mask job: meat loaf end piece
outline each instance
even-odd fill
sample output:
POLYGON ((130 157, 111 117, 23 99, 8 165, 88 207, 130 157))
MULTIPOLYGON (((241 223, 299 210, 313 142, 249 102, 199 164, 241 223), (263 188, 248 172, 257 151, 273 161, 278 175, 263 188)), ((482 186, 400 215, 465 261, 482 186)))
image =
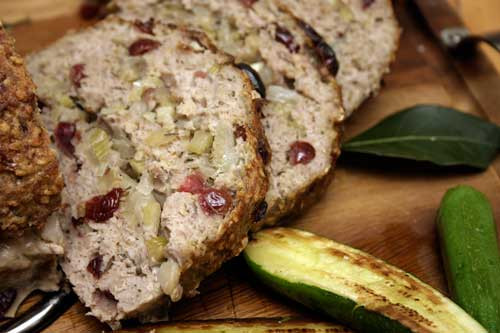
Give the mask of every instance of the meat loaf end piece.
POLYGON ((45 121, 59 146, 66 185, 62 198, 68 207, 63 225, 66 243, 66 254, 62 267, 80 298, 97 318, 114 326, 122 319, 147 316, 152 311, 171 301, 178 301, 181 297, 194 295, 201 280, 219 267, 226 260, 237 255, 246 245, 248 232, 253 222, 253 210, 264 198, 267 188, 267 179, 259 147, 267 146, 255 108, 253 92, 249 79, 234 65, 231 57, 214 49, 204 34, 156 22, 129 22, 111 17, 84 31, 69 35, 29 59, 29 68, 39 88, 39 94, 46 104, 45 121))
POLYGON ((14 49, 14 41, 0 25, 0 183, 2 187, 0 194, 0 236, 12 235, 16 237, 25 230, 32 227, 40 229, 48 217, 60 204, 60 193, 63 186, 62 177, 59 172, 56 155, 50 147, 49 137, 39 118, 39 110, 35 93, 35 87, 24 66, 24 61, 14 49))
POLYGON ((262 220, 254 226, 254 231, 265 225, 273 225, 285 216, 300 212, 314 202, 324 192, 332 177, 336 159, 340 152, 340 132, 344 114, 338 89, 334 78, 336 62, 333 52, 313 29, 289 13, 287 9, 276 6, 273 1, 261 0, 253 3, 236 0, 227 1, 179 0, 152 0, 144 2, 135 0, 117 0, 116 4, 122 9, 119 15, 132 20, 156 20, 193 26, 206 32, 219 48, 235 56, 238 62, 248 63, 259 73, 267 92, 267 100, 261 102, 261 119, 271 148, 272 158, 267 166, 270 177, 270 188, 266 196, 267 214, 261 206, 262 220))

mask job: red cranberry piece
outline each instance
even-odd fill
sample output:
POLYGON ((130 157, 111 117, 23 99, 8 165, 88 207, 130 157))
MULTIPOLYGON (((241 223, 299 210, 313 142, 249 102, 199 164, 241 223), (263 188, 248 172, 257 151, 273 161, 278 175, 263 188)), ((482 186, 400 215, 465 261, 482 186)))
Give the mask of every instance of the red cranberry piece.
POLYGON ((240 125, 236 125, 236 127, 234 131, 234 135, 236 138, 240 138, 244 141, 246 141, 247 137, 246 130, 244 126, 240 125))
POLYGON ((153 28, 154 30, 154 25, 155 23, 153 18, 148 19, 150 20, 145 21, 141 21, 137 19, 134 22, 134 26, 139 30, 144 33, 152 35, 154 35, 153 28))
POLYGON ((302 21, 299 21, 299 25, 309 38, 314 46, 314 50, 321 63, 326 67, 331 74, 335 76, 339 69, 339 64, 336 55, 334 51, 314 29, 308 24, 302 21))
POLYGON ((83 64, 76 64, 71 67, 69 76, 71 81, 76 88, 80 88, 81 86, 81 80, 87 77, 84 73, 85 65, 83 64))
POLYGON ((252 216, 253 222, 259 222, 265 215, 267 211, 268 206, 267 202, 263 200, 257 205, 252 213, 252 216))
POLYGON ((203 79, 207 77, 208 76, 207 72, 201 71, 197 71, 194 73, 194 77, 196 78, 200 78, 203 79))
POLYGON ((297 141, 292 144, 288 153, 288 159, 292 165, 303 164, 307 164, 313 160, 315 156, 315 150, 313 146, 307 142, 301 141, 297 141))
POLYGON ((300 50, 300 46, 294 42, 294 38, 291 32, 287 29, 283 27, 279 26, 276 27, 275 37, 276 41, 277 41, 285 45, 291 53, 296 53, 300 50))
POLYGON ((97 222, 104 222, 110 219, 119 208, 120 204, 120 199, 125 193, 123 189, 119 188, 115 188, 111 190, 111 191, 104 195, 99 195, 92 198, 86 202, 85 207, 85 218, 97 222))
POLYGON ((144 39, 139 39, 130 45, 129 50, 129 55, 133 56, 137 56, 142 55, 158 48, 161 44, 160 42, 154 40, 148 39, 146 39, 142 38, 144 39))
POLYGON ((102 275, 103 256, 98 254, 93 257, 89 262, 87 266, 87 271, 93 275, 95 279, 99 279, 102 275))
POLYGON ((71 140, 75 137, 76 131, 76 125, 72 123, 66 122, 60 122, 57 126, 54 132, 55 140, 57 145, 62 152, 69 156, 74 156, 75 148, 71 142, 71 140))
POLYGON ((12 288, 8 288, 3 290, 0 293, 0 319, 3 319, 5 314, 7 311, 11 306, 15 299, 17 295, 17 291, 12 288))
POLYGON ((204 212, 209 215, 213 215, 215 214, 220 215, 224 215, 230 208, 232 204, 232 200, 231 196, 227 190, 221 189, 207 188, 203 190, 198 199, 201 206, 204 212))
POLYGON ((339 64, 334 51, 333 50, 326 42, 322 41, 316 46, 315 50, 320 60, 323 64, 334 77, 338 72, 339 68, 339 64))
POLYGON ((364 9, 364 10, 369 8, 375 1, 376 0, 362 0, 362 9, 364 9))
POLYGON ((254 3, 258 1, 259 0, 240 0, 240 1, 244 6, 248 8, 252 7, 254 3))
POLYGON ((198 194, 202 192, 205 186, 204 185, 204 181, 202 175, 198 173, 194 173, 194 174, 188 176, 180 187, 178 192, 186 192, 194 194, 198 194))

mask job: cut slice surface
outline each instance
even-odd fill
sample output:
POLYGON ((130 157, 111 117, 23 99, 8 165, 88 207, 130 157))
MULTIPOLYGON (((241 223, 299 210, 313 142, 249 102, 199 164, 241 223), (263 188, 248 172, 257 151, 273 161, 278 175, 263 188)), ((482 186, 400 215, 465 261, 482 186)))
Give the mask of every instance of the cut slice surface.
POLYGON ((389 65, 394 58, 398 46, 400 31, 390 0, 319 0, 315 1, 303 0, 271 0, 279 6, 285 6, 317 30, 334 50, 339 62, 339 71, 336 78, 342 89, 343 104, 348 117, 368 97, 378 92, 383 75, 389 71, 389 65))
POLYGON ((44 110, 44 118, 59 148, 66 185, 63 198, 67 206, 64 226, 66 245, 66 256, 62 266, 78 295, 98 318, 113 325, 121 319, 142 316, 169 300, 175 301, 194 294, 201 279, 215 270, 226 260, 238 254, 246 244, 254 209, 264 198, 267 186, 263 163, 257 149, 265 142, 253 101, 251 84, 243 72, 233 65, 232 58, 214 48, 204 34, 157 23, 146 29, 141 25, 115 18, 106 20, 89 29, 67 36, 29 59, 29 68, 39 88, 39 94, 47 106, 44 110))
POLYGON ((255 231, 265 224, 272 225, 286 215, 299 212, 312 203, 324 192, 332 177, 335 162, 340 152, 340 125, 344 117, 339 93, 332 73, 334 57, 326 57, 328 49, 321 53, 298 19, 277 7, 271 1, 259 1, 248 7, 241 1, 156 0, 152 1, 116 0, 121 10, 120 15, 129 19, 154 20, 178 23, 195 27, 204 31, 212 38, 217 46, 236 57, 237 61, 248 63, 260 76, 266 88, 266 100, 261 103, 262 123, 271 148, 272 158, 267 167, 270 178, 270 188, 266 197, 267 213, 263 219, 253 227, 255 231))
POLYGON ((257 232, 245 250, 244 255, 250 267, 264 283, 279 292, 307 306, 320 311, 362 332, 487 332, 484 328, 457 305, 429 286, 411 275, 366 253, 304 231, 286 228, 274 228, 257 232))

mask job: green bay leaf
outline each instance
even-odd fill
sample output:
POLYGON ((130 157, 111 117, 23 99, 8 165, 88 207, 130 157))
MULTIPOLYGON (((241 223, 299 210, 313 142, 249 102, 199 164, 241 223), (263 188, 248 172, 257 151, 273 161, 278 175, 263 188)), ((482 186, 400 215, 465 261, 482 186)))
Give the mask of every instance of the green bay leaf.
POLYGON ((429 162, 444 166, 459 165, 465 165, 483 169, 487 168, 498 152, 500 145, 500 127, 475 116, 458 111, 454 109, 436 105, 419 105, 403 110, 384 119, 373 127, 343 144, 343 151, 416 160, 429 162))

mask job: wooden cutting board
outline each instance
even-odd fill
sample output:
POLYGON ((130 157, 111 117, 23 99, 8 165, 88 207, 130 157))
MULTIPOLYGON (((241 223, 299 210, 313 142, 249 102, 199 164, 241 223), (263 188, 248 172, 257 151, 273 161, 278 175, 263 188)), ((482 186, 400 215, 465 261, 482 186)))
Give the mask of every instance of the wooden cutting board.
MULTIPOLYGON (((441 169, 424 164, 378 159, 343 156, 339 161, 336 176, 325 197, 300 218, 287 221, 289 226, 305 229, 364 250, 410 272, 439 290, 447 293, 435 231, 435 217, 440 200, 447 189, 458 184, 471 184, 489 196, 495 211, 496 220, 500 223, 500 158, 490 168, 482 172, 461 168, 441 169)), ((483 54, 468 63, 456 63, 438 46, 409 1, 396 1, 396 11, 404 32, 398 54, 391 73, 385 77, 382 92, 364 104, 345 125, 347 139, 368 128, 386 116, 403 108, 420 103, 436 103, 457 108, 489 119, 500 125, 500 113, 495 108, 500 105, 500 79, 483 54)), ((301 306, 273 294, 254 281, 240 258, 236 258, 206 280, 200 288, 200 296, 176 304, 172 311, 172 317, 177 320, 293 316, 315 318, 301 306)), ((22 53, 35 51, 62 35, 69 29, 85 25, 75 14, 16 26, 12 31, 18 41, 17 46, 22 53)), ((85 316, 86 310, 81 304, 76 304, 45 332, 99 332, 107 328, 91 317, 85 316)))

